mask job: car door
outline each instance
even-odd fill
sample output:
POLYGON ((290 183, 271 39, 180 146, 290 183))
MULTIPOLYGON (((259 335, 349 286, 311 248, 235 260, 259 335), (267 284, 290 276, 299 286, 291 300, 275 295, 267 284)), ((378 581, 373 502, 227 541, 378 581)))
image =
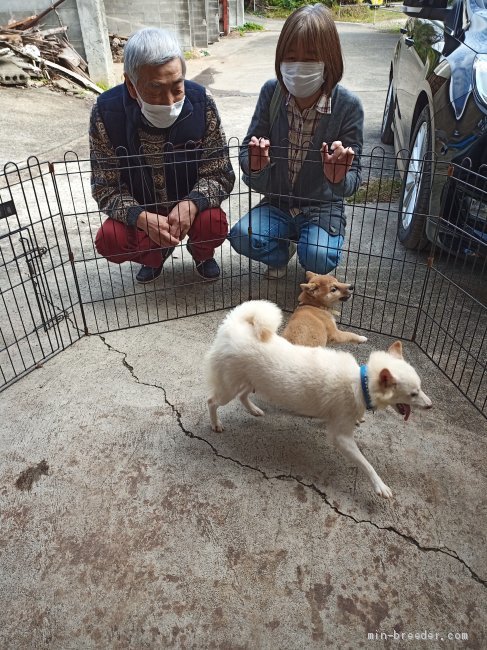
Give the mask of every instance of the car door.
POLYGON ((442 23, 435 21, 418 18, 408 18, 401 40, 401 45, 395 68, 398 122, 395 128, 399 130, 398 136, 401 148, 409 149, 411 133, 414 126, 416 108, 421 94, 428 98, 428 104, 431 100, 431 91, 427 80, 441 59, 444 42, 444 29, 442 23))

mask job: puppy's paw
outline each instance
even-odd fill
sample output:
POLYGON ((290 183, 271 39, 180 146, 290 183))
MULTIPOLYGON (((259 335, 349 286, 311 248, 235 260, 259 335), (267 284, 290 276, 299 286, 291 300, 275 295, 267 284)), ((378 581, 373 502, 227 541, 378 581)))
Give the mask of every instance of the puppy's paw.
POLYGON ((360 418, 362 419, 357 419, 355 423, 355 426, 360 426, 361 423, 365 422, 365 417, 360 418))
POLYGON ((264 415, 264 411, 263 411, 259 408, 253 404, 252 404, 250 409, 249 410, 249 411, 252 415, 257 417, 262 416, 264 415))
POLYGON ((362 336, 357 337, 359 338, 358 342, 361 343, 366 343, 368 339, 366 338, 368 337, 362 336))
POLYGON ((374 488, 377 495, 382 497, 386 499, 388 499, 392 498, 392 491, 385 483, 381 482, 374 485, 374 488))
POLYGON ((213 425, 211 426, 212 430, 219 433, 224 431, 224 428, 220 420, 218 420, 215 425, 213 425))

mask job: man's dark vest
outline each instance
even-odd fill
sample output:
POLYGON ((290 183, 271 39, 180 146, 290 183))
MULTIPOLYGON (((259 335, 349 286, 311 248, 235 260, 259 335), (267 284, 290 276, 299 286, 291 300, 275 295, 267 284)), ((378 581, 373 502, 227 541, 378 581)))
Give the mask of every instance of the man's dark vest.
MULTIPOLYGON (((121 84, 99 95, 97 102, 98 109, 105 126, 109 139, 117 154, 122 183, 126 184, 132 196, 142 205, 148 206, 156 203, 152 171, 141 152, 141 145, 137 129, 142 126, 140 108, 138 104, 129 94, 125 84, 121 84)), ((182 199, 195 187, 198 177, 198 162, 202 154, 201 144, 205 133, 206 121, 206 90, 195 82, 185 81, 185 101, 180 115, 172 126, 163 130, 167 141, 164 147, 164 169, 168 199, 172 203, 182 199)))

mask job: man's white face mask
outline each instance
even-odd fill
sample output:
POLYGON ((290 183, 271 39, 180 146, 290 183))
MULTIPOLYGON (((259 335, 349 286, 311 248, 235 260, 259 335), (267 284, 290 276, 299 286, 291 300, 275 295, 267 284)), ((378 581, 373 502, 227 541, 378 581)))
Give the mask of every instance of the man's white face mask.
POLYGON ((281 75, 285 86, 291 95, 297 98, 306 98, 315 94, 321 87, 324 81, 324 62, 282 62, 280 66, 281 75))
POLYGON ((170 127, 180 115, 185 100, 185 96, 179 101, 170 105, 162 105, 150 104, 144 101, 137 92, 139 103, 141 107, 141 111, 144 116, 149 122, 153 126, 161 129, 170 127))

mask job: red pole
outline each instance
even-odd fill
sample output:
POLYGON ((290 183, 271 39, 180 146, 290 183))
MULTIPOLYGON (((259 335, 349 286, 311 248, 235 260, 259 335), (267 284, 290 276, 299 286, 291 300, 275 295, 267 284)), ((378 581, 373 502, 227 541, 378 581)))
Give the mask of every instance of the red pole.
POLYGON ((221 0, 223 24, 223 32, 225 36, 229 34, 230 31, 229 26, 229 11, 228 0, 221 0))

